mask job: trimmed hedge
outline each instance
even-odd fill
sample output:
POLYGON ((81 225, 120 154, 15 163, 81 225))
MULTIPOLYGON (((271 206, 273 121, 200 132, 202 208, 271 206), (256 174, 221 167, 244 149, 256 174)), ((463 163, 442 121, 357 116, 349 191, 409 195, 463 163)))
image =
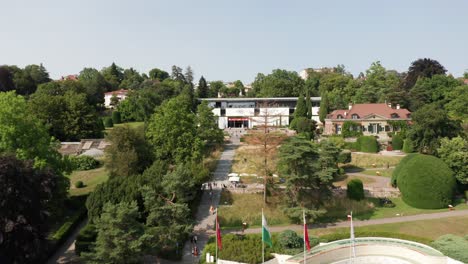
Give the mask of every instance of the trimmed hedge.
MULTIPOLYGON (((355 231, 355 237, 383 237, 400 239, 412 241, 428 245, 433 241, 427 238, 420 237, 399 233, 388 232, 380 231, 355 231)), ((350 232, 336 232, 338 233, 333 233, 321 236, 320 237, 320 242, 327 243, 325 242, 330 242, 338 240, 346 239, 350 239, 350 232)))
POLYGON ((73 170, 90 170, 99 167, 100 163, 99 161, 94 158, 90 156, 84 156, 86 155, 82 156, 70 156, 69 158, 73 170))
POLYGON ((105 117, 103 120, 104 125, 106 128, 110 128, 114 126, 113 122, 111 117, 105 117))
POLYGON ((468 236, 463 237, 457 236, 451 234, 447 234, 440 237, 432 243, 432 246, 443 253, 445 255, 452 258, 463 262, 464 263, 468 263, 468 236))
POLYGON ((406 153, 413 153, 414 151, 414 146, 412 141, 408 138, 404 140, 402 151, 406 153))
POLYGON ((80 256, 82 252, 89 252, 92 250, 93 244, 96 240, 97 236, 97 232, 95 226, 91 224, 88 223, 83 229, 81 229, 76 239, 75 246, 75 253, 79 256, 80 256))
POLYGON ((394 135, 392 138, 392 146, 393 150, 402 150, 403 146, 403 139, 401 135, 394 135))
POLYGON ((453 172, 442 160, 433 156, 417 154, 408 160, 399 170, 397 176, 397 184, 401 192, 403 200, 408 204, 416 208, 429 209, 434 209, 445 208, 452 203, 452 200, 456 183, 453 172))
POLYGON ((377 153, 379 150, 379 146, 377 141, 375 137, 373 136, 360 136, 357 141, 361 152, 372 153, 377 153))
POLYGON ((362 181, 359 179, 353 179, 347 183, 347 197, 353 200, 357 200, 357 201, 361 200, 365 198, 364 192, 363 185, 362 181))
POLYGON ((397 187, 397 177, 402 167, 411 159, 417 155, 414 153, 413 153, 405 156, 396 167, 393 172, 392 174, 391 183, 393 187, 397 187))
POLYGON ((112 118, 113 124, 120 124, 122 122, 121 119, 121 113, 118 111, 113 111, 112 114, 112 118))
POLYGON ((75 182, 75 187, 78 188, 83 188, 84 186, 84 185, 83 181, 79 181, 75 182))

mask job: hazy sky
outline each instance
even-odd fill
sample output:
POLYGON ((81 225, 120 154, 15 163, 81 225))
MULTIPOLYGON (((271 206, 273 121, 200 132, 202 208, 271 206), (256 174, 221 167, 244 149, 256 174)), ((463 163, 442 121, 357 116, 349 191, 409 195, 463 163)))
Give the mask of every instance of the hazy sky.
POLYGON ((416 1, 409 0, 327 1, 261 0, 164 1, 74 0, 12 1, 0 0, 0 64, 14 64, 20 66, 43 63, 54 79, 64 75, 77 73, 84 67, 93 67, 99 69, 114 62, 125 68, 132 67, 144 73, 155 67, 169 71, 174 64, 184 68, 188 65, 193 66, 197 81, 201 74, 208 80, 218 80, 231 81, 239 79, 247 83, 253 81, 258 72, 268 73, 277 68, 299 71, 304 68, 343 65, 355 75, 368 68, 373 61, 380 60, 387 69, 406 70, 413 60, 426 57, 438 60, 452 74, 459 77, 468 67, 468 1, 463 0, 439 1, 424 0, 416 1))

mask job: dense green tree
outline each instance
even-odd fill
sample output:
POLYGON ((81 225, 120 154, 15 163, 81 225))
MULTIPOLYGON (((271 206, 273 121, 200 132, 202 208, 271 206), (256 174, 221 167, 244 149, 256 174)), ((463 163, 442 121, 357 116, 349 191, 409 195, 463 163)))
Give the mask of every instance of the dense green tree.
POLYGON ((202 75, 201 77, 198 84, 197 91, 197 97, 200 98, 207 98, 209 95, 209 89, 206 81, 204 77, 202 75))
POLYGON ((184 96, 179 96, 177 97, 166 101, 159 107, 154 115, 150 119, 146 135, 153 147, 156 158, 179 162, 184 161, 192 157, 192 150, 198 146, 194 145, 196 138, 196 116, 191 112, 192 102, 184 96))
POLYGON ((198 125, 197 128, 197 134, 200 139, 209 144, 221 144, 224 139, 224 135, 222 130, 218 126, 216 118, 213 113, 211 109, 208 105, 208 101, 202 101, 197 110, 197 121, 198 125))
POLYGON ((307 117, 307 105, 303 95, 301 94, 300 94, 297 101, 296 108, 294 113, 294 117, 296 118, 303 117, 307 117))
POLYGON ((311 119, 312 117, 312 102, 310 97, 310 93, 308 92, 307 91, 306 100, 307 116, 308 119, 311 119))
POLYGON ((84 68, 80 73, 78 79, 85 89, 87 96, 88 94, 89 101, 91 105, 104 105, 104 92, 110 89, 110 85, 105 79, 99 71, 93 68, 84 68))
POLYGON ((441 252, 445 255, 449 257, 462 262, 463 263, 468 263, 468 236, 462 237, 450 234, 446 234, 438 238, 430 244, 435 248, 441 252))
POLYGON ((117 90, 124 77, 122 68, 118 66, 113 62, 109 67, 106 67, 101 70, 101 72, 103 76, 110 85, 112 91, 113 90, 117 90))
POLYGON ((320 83, 319 77, 313 77, 309 76, 306 80, 304 86, 305 91, 309 93, 309 95, 313 97, 317 97, 320 96, 320 93, 319 89, 320 83))
POLYGON ((373 63, 367 71, 366 69, 366 74, 365 79, 359 89, 357 90, 353 101, 357 103, 371 103, 384 102, 387 98, 387 94, 398 86, 400 82, 398 74, 394 71, 387 71, 387 69, 381 65, 379 61, 373 63))
POLYGON ((106 139, 110 142, 110 146, 107 147, 105 151, 107 161, 106 166, 111 176, 130 176, 144 171, 152 162, 152 152, 146 141, 143 127, 133 128, 126 125, 113 128, 111 132, 107 135, 106 139))
POLYGON ((82 254, 82 257, 89 263, 107 263, 114 264, 141 263, 144 255, 145 244, 151 237, 145 234, 145 226, 138 221, 140 215, 138 211, 138 207, 136 202, 122 202, 118 204, 105 204, 103 212, 101 216, 96 222, 95 226, 97 231, 97 237, 95 246, 91 252, 82 254))
POLYGON ((468 85, 464 85, 453 88, 445 95, 448 101, 445 105, 445 109, 447 109, 450 117, 454 119, 463 121, 464 122, 468 122, 468 109, 467 105, 468 99, 468 85))
POLYGON ((439 75, 435 75, 431 78, 419 78, 415 85, 409 92, 410 106, 410 110, 415 111, 423 106, 435 102, 439 102, 443 104, 447 102, 446 98, 453 89, 461 84, 460 82, 451 76, 439 75))
POLYGON ((1 66, 0 69, 0 92, 2 92, 11 91, 15 89, 15 86, 13 80, 13 75, 10 70, 7 66, 1 66))
POLYGON ((153 68, 153 69, 149 71, 149 77, 154 80, 159 80, 161 82, 170 77, 169 73, 163 70, 157 68, 153 68))
POLYGON ((186 82, 187 83, 193 87, 194 73, 192 68, 190 67, 192 66, 187 66, 185 71, 184 78, 186 82))
POLYGON ((26 102, 23 97, 15 95, 14 91, 13 92, 0 93, 0 153, 14 153, 19 159, 30 159, 35 161, 35 167, 43 167, 48 165, 58 170, 62 169, 61 156, 57 151, 58 145, 48 134, 46 128, 42 125, 40 121, 29 109, 26 102))
POLYGON ((453 171, 457 180, 462 184, 468 184, 468 141, 461 137, 456 137, 451 139, 446 138, 442 138, 440 142, 440 146, 437 150, 438 155, 453 171))
POLYGON ((63 200, 66 196, 67 179, 59 174, 48 168, 40 169, 35 168, 32 160, 22 161, 11 155, 0 155, 0 185, 3 189, 0 193, 0 226, 2 227, 0 233, 0 260, 4 263, 39 263, 45 260, 48 229, 48 220, 54 206, 53 204, 63 200))
POLYGON ((214 82, 210 82, 209 93, 209 97, 218 97, 218 93, 219 93, 225 89, 227 88, 223 82, 221 81, 212 81, 214 82))
POLYGON ((244 96, 245 94, 245 87, 241 80, 236 80, 234 83, 234 88, 238 90, 240 92, 238 93, 240 96, 244 96))
POLYGON ((441 74, 445 74, 446 70, 438 61, 427 58, 422 58, 424 59, 419 59, 413 62, 412 63, 409 68, 403 84, 406 90, 411 89, 416 83, 419 78, 430 78, 435 75, 441 74))
POLYGON ((347 183, 347 197, 350 199, 359 201, 365 198, 363 184, 361 180, 357 178, 355 179, 353 179, 347 183))
POLYGON ((128 68, 130 69, 125 69, 123 72, 123 77, 122 81, 119 86, 120 89, 138 89, 144 80, 143 76, 136 70, 132 68, 128 68))
POLYGON ((323 92, 325 93, 322 93, 320 106, 319 111, 319 118, 323 125, 324 123, 325 125, 325 120, 330 110, 329 105, 328 95, 327 92, 323 92))
POLYGON ((456 136, 462 131, 459 122, 457 121, 450 120, 446 111, 442 109, 436 104, 430 104, 422 107, 417 111, 412 114, 412 120, 413 124, 411 128, 408 132, 408 137, 412 142, 415 149, 420 152, 431 154, 435 153, 440 144, 440 139, 444 137, 452 138, 456 136))
POLYGON ((172 69, 171 76, 172 79, 183 83, 186 83, 186 80, 182 70, 183 69, 175 65, 173 65, 171 69, 172 69))
POLYGON ((33 112, 45 125, 48 129, 51 135, 62 141, 74 141, 86 138, 92 138, 101 137, 103 128, 102 123, 94 107, 90 105, 86 94, 82 93, 77 93, 71 90, 67 91, 62 95, 51 95, 42 89, 42 85, 38 91, 31 98, 29 105, 33 112))
POLYGON ((299 96, 303 91, 304 84, 304 80, 300 78, 296 72, 278 69, 274 69, 271 74, 266 75, 259 73, 252 84, 252 87, 257 97, 292 97, 299 96))

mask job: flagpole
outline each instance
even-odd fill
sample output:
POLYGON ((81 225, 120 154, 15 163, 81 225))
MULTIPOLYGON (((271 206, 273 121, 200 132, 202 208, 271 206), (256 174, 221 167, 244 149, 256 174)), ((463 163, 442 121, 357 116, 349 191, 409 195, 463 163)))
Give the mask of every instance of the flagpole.
POLYGON ((215 221, 216 229, 216 254, 215 252, 216 259, 216 263, 218 263, 218 212, 216 209, 216 221, 215 219, 216 223, 215 221))
MULTIPOLYGON (((263 233, 263 222, 262 224, 262 263, 264 263, 264 248, 263 233)), ((262 222, 264 218, 263 211, 263 207, 262 209, 262 222)))
POLYGON ((305 212, 303 209, 303 213, 304 227, 303 237, 304 251, 304 264, 306 264, 306 239, 305 228, 307 228, 305 218, 305 212))

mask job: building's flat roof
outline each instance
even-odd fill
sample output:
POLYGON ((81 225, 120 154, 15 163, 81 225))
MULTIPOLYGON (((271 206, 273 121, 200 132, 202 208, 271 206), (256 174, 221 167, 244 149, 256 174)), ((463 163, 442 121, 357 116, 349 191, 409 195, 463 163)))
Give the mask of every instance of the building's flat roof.
MULTIPOLYGON (((276 97, 258 98, 254 98, 241 97, 237 98, 199 98, 199 100, 203 100, 211 102, 219 102, 224 101, 233 102, 254 101, 297 101, 299 97, 276 97)), ((322 97, 311 97, 312 102, 313 101, 320 101, 322 97)))

